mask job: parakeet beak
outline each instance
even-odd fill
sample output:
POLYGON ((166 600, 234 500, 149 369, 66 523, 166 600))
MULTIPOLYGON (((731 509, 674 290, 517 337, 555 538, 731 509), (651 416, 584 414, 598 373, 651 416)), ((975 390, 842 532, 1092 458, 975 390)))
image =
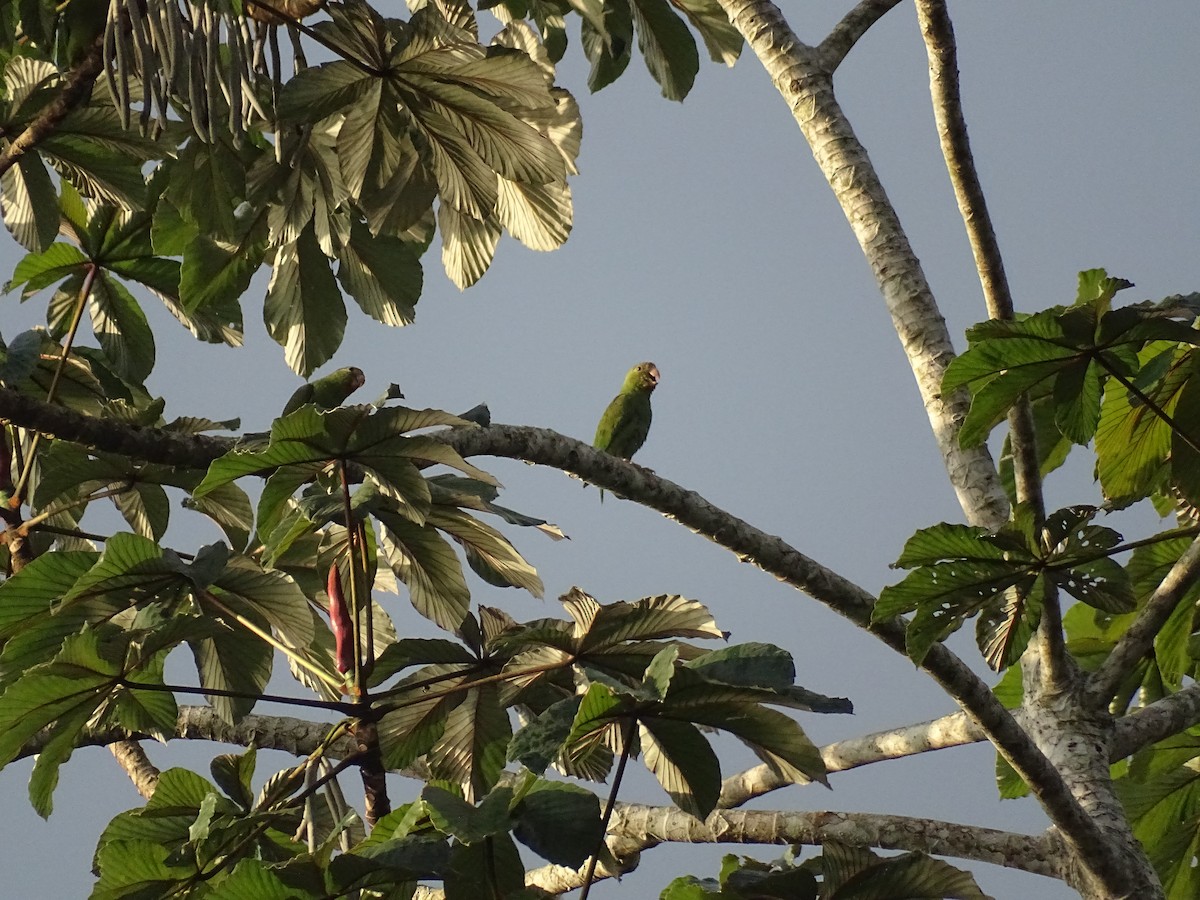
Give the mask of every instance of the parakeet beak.
POLYGON ((660 377, 660 373, 656 366, 652 365, 648 370, 648 374, 655 385, 659 384, 660 377))

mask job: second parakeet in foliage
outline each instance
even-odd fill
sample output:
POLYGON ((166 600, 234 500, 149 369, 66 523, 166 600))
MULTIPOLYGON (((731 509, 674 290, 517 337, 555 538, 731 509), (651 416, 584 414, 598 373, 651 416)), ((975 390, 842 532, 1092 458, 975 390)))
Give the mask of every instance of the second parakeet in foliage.
POLYGON ((652 417, 650 396, 658 384, 660 376, 656 365, 651 362, 644 362, 635 366, 627 373, 620 391, 604 411, 597 428, 593 444, 596 449, 602 450, 620 458, 628 460, 640 449, 648 436, 652 417))
POLYGON ((303 385, 296 390, 286 404, 281 415, 287 415, 306 404, 311 403, 322 409, 329 409, 341 406, 350 395, 365 384, 365 376, 361 369, 354 367, 342 367, 310 383, 303 385))

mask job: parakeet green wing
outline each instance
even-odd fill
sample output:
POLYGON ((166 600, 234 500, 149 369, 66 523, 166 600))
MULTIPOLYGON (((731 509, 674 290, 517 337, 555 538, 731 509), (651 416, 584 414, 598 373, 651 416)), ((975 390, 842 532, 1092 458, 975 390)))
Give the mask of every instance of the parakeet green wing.
POLYGON ((321 409, 329 409, 342 405, 348 397, 365 383, 365 377, 361 369, 354 367, 343 367, 297 389, 290 398, 282 411, 282 415, 286 415, 310 402, 321 409))
POLYGON ((660 375, 656 365, 650 362, 643 362, 629 370, 620 391, 605 410, 598 425, 593 443, 594 447, 624 459, 630 459, 642 446, 648 435, 652 418, 650 396, 658 383, 660 375))

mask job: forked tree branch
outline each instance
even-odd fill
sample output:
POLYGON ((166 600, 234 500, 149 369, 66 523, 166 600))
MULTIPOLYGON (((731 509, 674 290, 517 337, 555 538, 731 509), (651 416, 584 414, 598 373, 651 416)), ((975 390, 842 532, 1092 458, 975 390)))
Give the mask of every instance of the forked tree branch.
MULTIPOLYGON (((1013 319, 1014 307, 1002 257, 971 148, 962 106, 954 29, 944 0, 917 0, 916 9, 929 63, 930 92, 941 149, 975 261, 989 317, 996 319, 1013 319)), ((1031 505, 1039 521, 1044 520, 1045 508, 1034 424, 1027 400, 1021 399, 1008 415, 1018 500, 1031 505)), ((1049 690, 1063 691, 1077 674, 1065 649, 1058 592, 1052 589, 1046 595, 1038 631, 1039 675, 1049 690)))
POLYGON ((835 99, 831 77, 816 50, 802 43, 787 24, 778 8, 767 0, 717 0, 763 65, 786 103, 842 209, 874 275, 911 368, 952 485, 969 521, 994 530, 1007 520, 1008 504, 986 445, 963 449, 958 442, 960 426, 970 406, 965 388, 944 396, 941 389, 943 373, 955 354, 947 326, 935 302, 926 277, 867 152, 835 99))

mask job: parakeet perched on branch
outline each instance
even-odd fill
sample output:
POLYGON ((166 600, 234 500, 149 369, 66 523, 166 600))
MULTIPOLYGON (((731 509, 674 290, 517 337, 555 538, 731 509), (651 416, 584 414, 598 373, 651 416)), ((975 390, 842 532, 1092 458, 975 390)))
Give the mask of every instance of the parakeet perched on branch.
POLYGON ((286 415, 310 402, 321 409, 329 409, 342 405, 351 394, 365 384, 365 375, 358 367, 343 367, 297 389, 288 401, 280 415, 286 415))
MULTIPOLYGON (((597 427, 593 444, 596 449, 602 450, 620 458, 628 460, 640 449, 647 437, 650 428, 652 416, 650 396, 659 382, 659 371, 653 362, 643 362, 629 370, 619 393, 610 403, 604 412, 597 427)), ((604 493, 601 488, 601 501, 604 493)))

